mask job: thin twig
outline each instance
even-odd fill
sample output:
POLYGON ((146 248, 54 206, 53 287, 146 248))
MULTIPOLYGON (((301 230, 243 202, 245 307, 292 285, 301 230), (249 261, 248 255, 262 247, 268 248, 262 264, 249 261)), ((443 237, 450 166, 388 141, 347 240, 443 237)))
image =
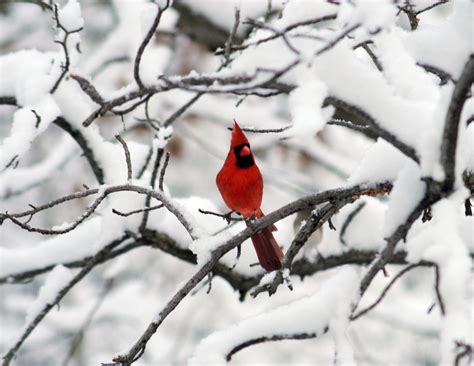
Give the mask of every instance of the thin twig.
POLYGON ((80 345, 84 337, 86 331, 89 327, 92 322, 93 318, 99 309, 113 285, 114 279, 107 279, 105 286, 97 299, 95 303, 88 313, 83 324, 79 330, 74 337, 69 350, 62 364, 63 366, 67 366, 71 360, 74 354, 80 345))
POLYGON ((376 301, 369 306, 360 311, 356 314, 351 315, 350 319, 355 320, 364 315, 377 306, 383 299, 388 292, 389 290, 400 277, 414 268, 421 266, 423 264, 412 264, 407 266, 403 269, 397 273, 384 289, 379 296, 376 301))
POLYGON ((166 152, 165 159, 162 167, 160 173, 159 181, 159 185, 158 186, 160 191, 163 191, 164 178, 169 161, 170 157, 170 153, 168 152, 166 152))
MULTIPOLYGON (((246 127, 242 127, 241 130, 245 132, 256 133, 280 133, 285 131, 291 128, 293 126, 291 125, 286 125, 286 126, 279 128, 260 129, 256 128, 246 127)), ((230 127, 227 129, 231 131, 234 129, 231 127, 230 127)))
MULTIPOLYGON (((160 163, 164 151, 161 147, 157 147, 154 164, 151 176, 150 183, 150 185, 153 189, 155 186, 156 178, 157 176, 160 163)), ((142 232, 146 227, 148 219, 149 216, 148 211, 144 211, 144 213, 141 224, 140 223, 139 231, 142 232)), ((151 195, 147 195, 146 199, 145 200, 145 208, 146 208, 150 207, 151 201, 151 195)))
POLYGON ((170 4, 170 0, 166 0, 166 4, 162 9, 159 4, 157 7, 157 14, 151 26, 142 42, 139 47, 135 58, 134 67, 134 78, 136 82, 140 89, 144 89, 144 85, 140 77, 140 65, 142 56, 145 50, 157 28, 160 22, 163 12, 167 10, 170 4))
POLYGON ((131 182, 132 178, 132 168, 130 152, 126 143, 120 135, 116 135, 115 138, 119 141, 122 146, 124 150, 126 163, 127 167, 127 181, 130 182, 131 182))
POLYGON ((440 278, 440 272, 439 267, 438 265, 434 265, 435 271, 435 291, 439 306, 440 306, 440 310, 442 315, 444 316, 446 313, 443 299, 439 288, 440 278))
POLYGON ((339 237, 340 240, 343 245, 347 245, 347 244, 344 238, 345 233, 350 224, 353 220, 360 212, 366 205, 366 202, 362 202, 348 215, 346 219, 342 225, 340 232, 339 237))
POLYGON ((135 210, 127 212, 122 212, 115 209, 112 209, 112 212, 120 216, 127 217, 135 214, 142 213, 146 211, 151 211, 164 207, 163 203, 158 205, 146 208, 140 209, 135 210))
POLYGON ((64 32, 64 38, 60 41, 53 41, 58 44, 62 47, 65 59, 65 63, 61 65, 62 71, 59 77, 53 86, 50 91, 51 94, 54 94, 61 82, 65 76, 69 71, 70 65, 69 50, 68 52, 67 42, 70 35, 76 33, 80 32, 83 28, 81 27, 77 29, 73 30, 69 30, 64 27, 61 23, 59 17, 58 5, 56 3, 53 7, 54 18, 56 22, 56 27, 64 32))
POLYGON ((230 59, 231 47, 233 42, 236 35, 240 20, 240 10, 237 6, 235 9, 234 20, 234 24, 231 32, 228 39, 225 44, 224 53, 224 61, 223 65, 226 66, 230 63, 230 59))

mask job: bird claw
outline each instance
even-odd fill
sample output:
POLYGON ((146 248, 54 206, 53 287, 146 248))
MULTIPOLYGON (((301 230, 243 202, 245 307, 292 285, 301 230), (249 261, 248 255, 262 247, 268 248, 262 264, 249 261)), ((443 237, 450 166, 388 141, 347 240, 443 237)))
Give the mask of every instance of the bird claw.
POLYGON ((233 212, 234 214, 234 211, 231 211, 223 215, 223 217, 227 222, 227 224, 230 224, 231 222, 231 216, 233 212))

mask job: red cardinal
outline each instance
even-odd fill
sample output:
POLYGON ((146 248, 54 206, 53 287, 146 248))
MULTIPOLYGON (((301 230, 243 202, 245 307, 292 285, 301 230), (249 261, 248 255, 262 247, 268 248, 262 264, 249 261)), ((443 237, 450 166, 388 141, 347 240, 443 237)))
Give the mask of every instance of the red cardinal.
MULTIPOLYGON (((248 140, 235 120, 229 152, 223 166, 217 175, 216 182, 218 188, 226 204, 231 210, 239 213, 246 218, 260 218, 264 216, 260 208, 262 200, 263 190, 263 182, 261 174, 255 162, 248 140)), ((265 228, 251 237, 255 249, 260 263, 263 268, 270 272, 281 268, 281 261, 283 254, 271 232, 276 231, 276 227, 272 225, 273 226, 265 228)))

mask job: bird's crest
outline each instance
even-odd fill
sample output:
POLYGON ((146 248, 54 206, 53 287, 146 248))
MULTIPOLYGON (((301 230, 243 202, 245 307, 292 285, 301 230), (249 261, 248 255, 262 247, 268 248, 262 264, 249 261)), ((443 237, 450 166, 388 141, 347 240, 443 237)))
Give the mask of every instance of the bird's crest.
POLYGON ((249 142, 247 138, 243 132, 235 119, 234 120, 234 125, 232 133, 231 146, 232 148, 241 145, 245 144, 249 144, 249 142))

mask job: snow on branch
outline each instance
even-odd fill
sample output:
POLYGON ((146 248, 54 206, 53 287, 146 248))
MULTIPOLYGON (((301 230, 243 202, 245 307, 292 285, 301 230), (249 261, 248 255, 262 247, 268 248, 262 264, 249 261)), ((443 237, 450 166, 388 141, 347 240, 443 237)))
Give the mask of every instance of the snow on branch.
POLYGON ((222 364, 231 359, 234 354, 252 345, 264 342, 288 339, 300 339, 315 338, 327 332, 337 320, 344 320, 337 325, 344 331, 347 326, 348 318, 351 308, 351 304, 357 296, 357 288, 358 278, 357 271, 349 267, 342 268, 317 291, 310 296, 273 310, 247 319, 220 332, 216 332, 202 341, 189 361, 190 365, 204 364, 222 364))
POLYGON ((387 363, 464 364, 472 355, 470 320, 473 244, 471 233, 474 159, 472 154, 474 58, 471 45, 472 6, 464 1, 300 1, 224 2, 210 6, 198 1, 106 2, 93 5, 72 0, 59 5, 47 0, 16 1, 2 10, 0 100, 2 127, 0 145, 0 245, 0 282, 7 294, 1 321, 15 337, 0 343, 6 366, 16 357, 42 364, 51 364, 50 354, 39 349, 45 343, 54 344, 54 359, 92 364, 105 355, 123 366, 145 359, 151 364, 182 363, 193 353, 189 363, 225 363, 249 346, 265 342, 316 338, 317 346, 332 336, 335 353, 311 361, 332 357, 334 364, 378 363, 377 351, 380 331, 392 341, 383 348, 387 363), (231 220, 215 186, 215 174, 228 153, 229 125, 233 118, 243 125, 264 182, 262 208, 266 215, 245 225, 240 218, 231 220), (274 235, 284 254, 282 268, 267 275, 256 265, 249 238, 274 224, 278 229, 274 235), (75 359, 76 346, 53 341, 46 315, 55 305, 64 304, 54 321, 54 333, 65 339, 81 336, 82 360, 75 359), (115 281, 100 309, 85 312, 89 299, 97 298, 100 275, 115 281), (387 314, 398 320, 409 316, 412 322, 399 336, 387 314), (101 346, 89 339, 109 336, 111 331, 120 336, 101 346), (81 281, 81 295, 63 298, 81 281), (44 330, 25 342, 40 324, 44 330), (177 350, 168 339, 182 339, 177 350), (50 49, 54 41, 59 46, 54 52, 38 51, 50 49), (259 314, 242 321, 243 313, 259 314), (160 343, 159 349, 150 346, 152 340, 160 343))

